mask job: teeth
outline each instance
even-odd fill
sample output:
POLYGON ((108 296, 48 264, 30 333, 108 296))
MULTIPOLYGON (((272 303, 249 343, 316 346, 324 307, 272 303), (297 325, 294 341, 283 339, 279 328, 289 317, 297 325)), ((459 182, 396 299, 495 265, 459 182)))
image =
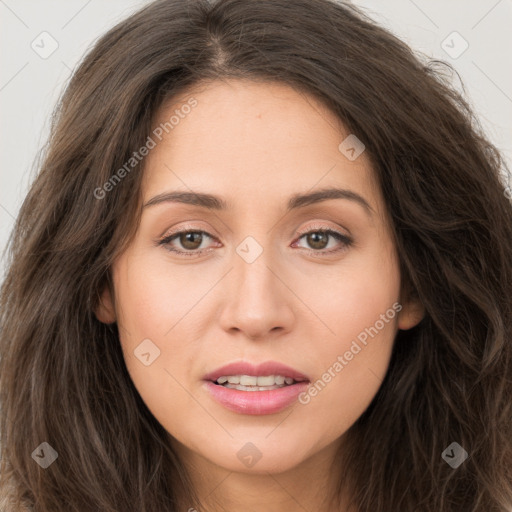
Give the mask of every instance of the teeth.
POLYGON ((239 389, 236 387, 241 385, 244 389, 251 386, 250 390, 258 390, 258 388, 264 388, 261 390, 265 390, 269 388, 274 388, 274 386, 282 387, 284 385, 290 385, 295 382, 293 378, 278 375, 260 376, 238 375, 231 376, 222 376, 218 378, 216 382, 227 387, 239 389))
POLYGON ((256 386, 258 383, 258 377, 243 375, 240 378, 239 383, 244 386, 256 386))
MULTIPOLYGON (((276 382, 275 376, 271 375, 269 376, 261 376, 257 377, 257 385, 260 386, 271 386, 275 384, 276 382)), ((242 382, 241 380, 241 384, 246 384, 242 382)))
POLYGON ((222 386, 232 389, 234 389, 242 391, 267 391, 277 389, 284 387, 286 386, 282 385, 275 385, 263 387, 255 386, 234 385, 232 384, 227 383, 222 386))

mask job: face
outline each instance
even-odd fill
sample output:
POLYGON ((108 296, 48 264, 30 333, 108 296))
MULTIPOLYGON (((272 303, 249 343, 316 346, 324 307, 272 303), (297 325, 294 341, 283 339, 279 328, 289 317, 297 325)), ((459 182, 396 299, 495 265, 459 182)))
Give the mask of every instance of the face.
POLYGON ((278 472, 288 470, 336 444, 370 404, 386 374, 396 330, 412 328, 421 318, 416 304, 402 302, 398 261, 382 196, 366 156, 350 136, 335 116, 314 99, 284 85, 231 80, 212 82, 175 99, 159 112, 146 161, 142 193, 145 206, 135 239, 111 267, 115 298, 105 289, 96 315, 103 322, 118 322, 124 358, 133 382, 145 403, 184 454, 194 455, 231 471, 278 472), (157 130, 174 115, 171 128, 157 130))

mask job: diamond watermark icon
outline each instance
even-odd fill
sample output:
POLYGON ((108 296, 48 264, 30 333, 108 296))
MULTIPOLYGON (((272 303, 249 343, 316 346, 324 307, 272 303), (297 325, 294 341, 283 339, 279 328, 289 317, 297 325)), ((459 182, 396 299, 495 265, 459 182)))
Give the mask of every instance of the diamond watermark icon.
POLYGON ((348 159, 352 161, 356 160, 365 150, 365 146, 361 140, 354 134, 351 134, 342 141, 338 147, 339 151, 348 159))
POLYGON ((468 49, 469 45, 468 41, 457 31, 453 31, 443 40, 441 44, 441 48, 453 59, 457 59, 468 49))
POLYGON ((134 355, 146 366, 150 365, 159 357, 161 352, 157 345, 153 343, 150 339, 145 339, 134 349, 134 355))
POLYGON ((44 469, 48 468, 57 458, 58 454, 47 442, 43 442, 33 451, 31 455, 34 460, 44 469))
POLYGON ((464 449, 463 447, 456 442, 452 442, 443 452, 442 457, 451 467, 455 469, 461 465, 468 457, 468 453, 464 449))
POLYGON ((38 54, 40 58, 45 59, 49 58, 54 52, 58 49, 59 45, 56 39, 52 35, 45 31, 42 31, 31 43, 31 48, 38 54))
POLYGON ((237 457, 246 467, 251 468, 261 459, 262 455, 261 451, 252 443, 248 441, 237 453, 237 457))
POLYGON ((237 246, 236 251, 247 263, 251 263, 255 261, 259 257, 263 251, 263 247, 251 236, 248 236, 237 246))

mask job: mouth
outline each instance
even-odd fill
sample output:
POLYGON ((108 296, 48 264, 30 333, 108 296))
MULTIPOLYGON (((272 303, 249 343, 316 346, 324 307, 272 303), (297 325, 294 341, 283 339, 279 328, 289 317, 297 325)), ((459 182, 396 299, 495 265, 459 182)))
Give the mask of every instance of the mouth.
POLYGON ((278 389, 296 384, 296 383, 305 381, 305 379, 301 379, 297 380, 291 377, 287 377, 282 375, 268 375, 264 376, 244 375, 227 375, 225 376, 221 376, 214 381, 215 384, 231 389, 235 389, 241 391, 268 391, 278 389))
POLYGON ((310 382, 308 377, 294 369, 277 362, 269 362, 258 365, 254 365, 244 362, 240 362, 227 365, 212 372, 204 377, 205 388, 212 398, 220 405, 239 414, 260 415, 277 413, 292 405, 297 399, 300 393, 306 389, 310 382))

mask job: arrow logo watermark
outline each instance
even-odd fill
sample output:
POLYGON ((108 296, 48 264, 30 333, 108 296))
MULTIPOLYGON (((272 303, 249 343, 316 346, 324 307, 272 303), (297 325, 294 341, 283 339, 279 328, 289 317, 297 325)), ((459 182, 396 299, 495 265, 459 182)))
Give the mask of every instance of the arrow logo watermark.
POLYGON ((31 455, 34 460, 44 469, 48 468, 57 458, 58 454, 53 448, 53 447, 46 442, 43 442, 33 451, 31 455))
POLYGON ((468 454, 461 445, 456 442, 452 442, 443 452, 442 457, 451 467, 455 469, 461 465, 468 457, 468 454))
POLYGON ((339 144, 338 149, 348 160, 353 161, 357 159, 365 150, 365 146, 361 140, 354 134, 350 134, 339 144))
POLYGON ((146 366, 150 365, 159 357, 161 352, 158 346, 153 342, 149 339, 145 339, 134 349, 134 355, 146 366))
POLYGON ((246 467, 251 468, 261 459, 262 455, 261 451, 252 443, 248 441, 237 453, 237 457, 246 467))

